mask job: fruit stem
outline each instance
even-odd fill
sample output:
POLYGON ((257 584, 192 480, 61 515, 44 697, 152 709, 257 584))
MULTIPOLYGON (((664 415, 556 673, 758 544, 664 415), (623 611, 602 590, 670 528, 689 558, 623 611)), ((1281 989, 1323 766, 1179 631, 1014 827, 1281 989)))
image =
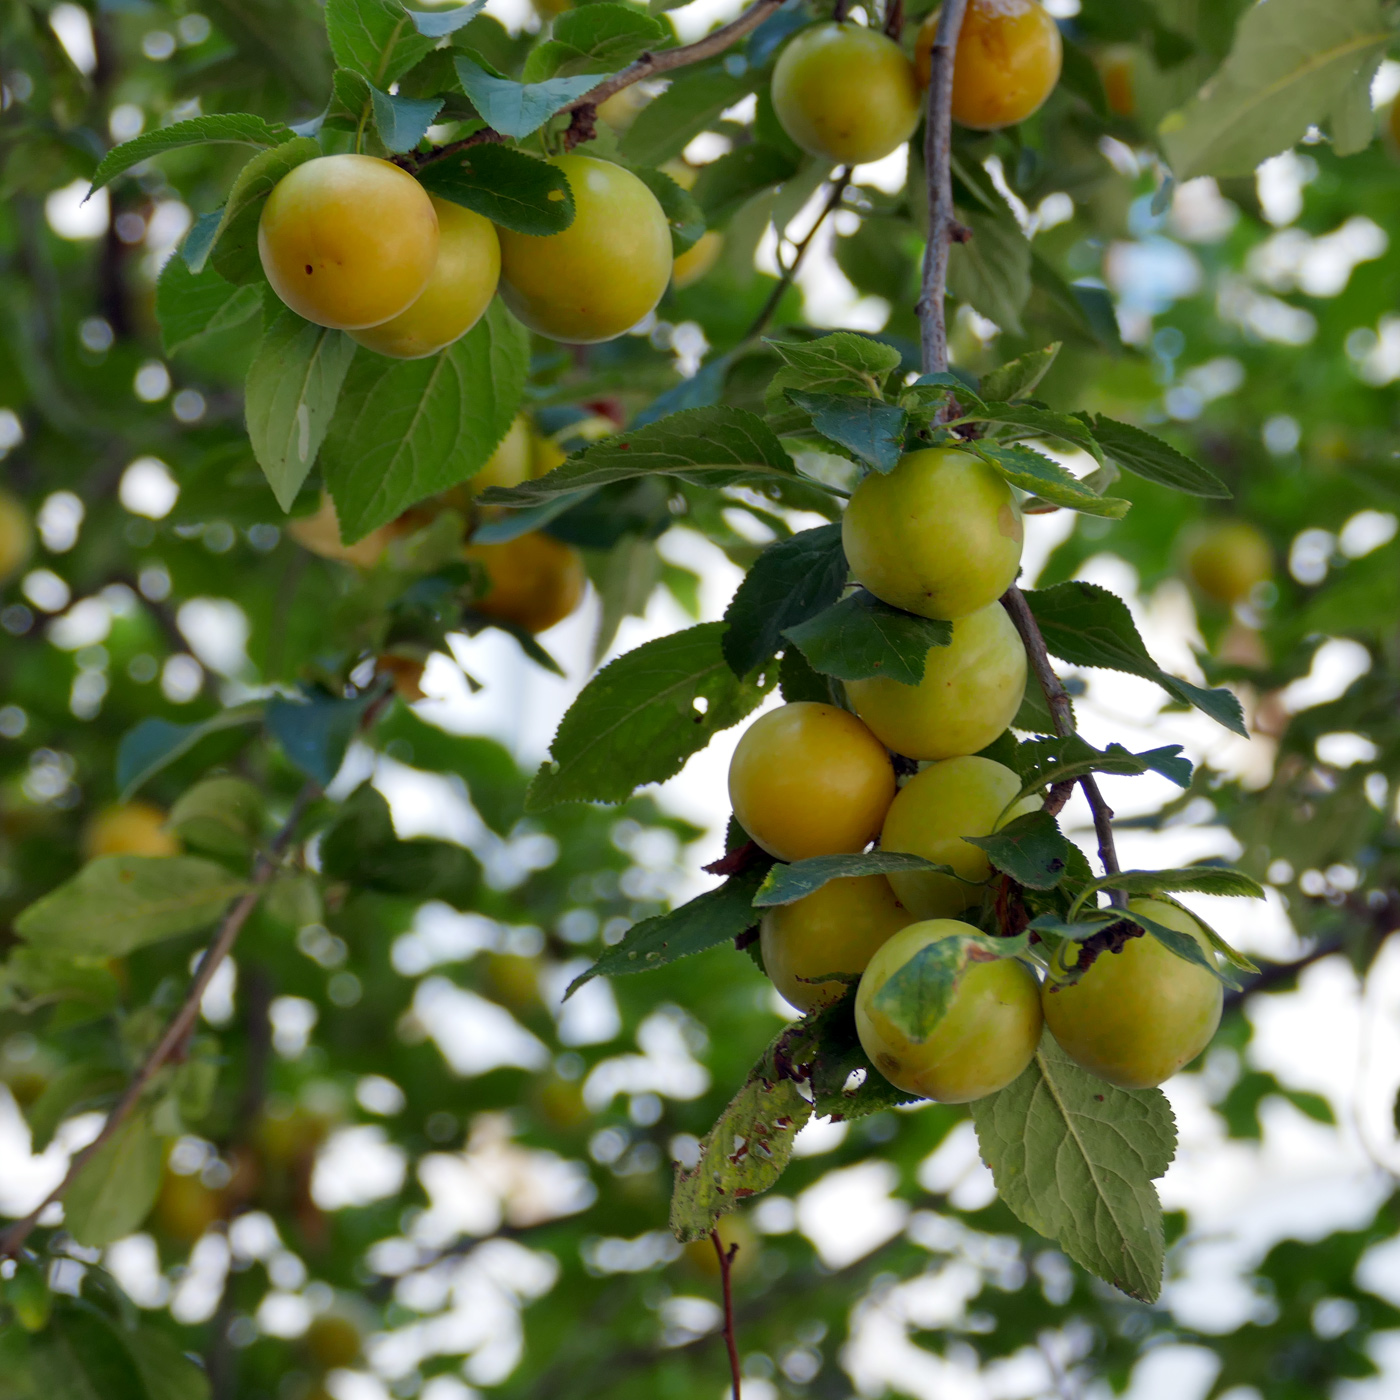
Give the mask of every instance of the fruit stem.
POLYGON ((921 295, 916 307, 920 322, 923 371, 928 374, 948 370, 945 302, 949 247, 957 228, 951 188, 951 107, 954 60, 967 0, 944 0, 931 53, 931 66, 925 122, 924 157, 929 206, 929 226, 924 258, 921 295))
POLYGON ((732 1385, 732 1400, 741 1400, 741 1372, 734 1321, 731 1276, 733 1260, 739 1246, 734 1242, 726 1251, 717 1229, 711 1229, 710 1238, 718 1259, 721 1276, 724 1318, 723 1332, 730 1362, 732 1385))
POLYGON ((14 1224, 0 1238, 0 1259, 15 1255, 49 1206, 61 1199, 88 1161, 106 1144, 138 1105, 157 1073, 184 1049, 198 1014, 202 997, 218 968, 222 965, 278 867, 280 857, 288 847, 309 803, 321 792, 318 785, 309 781, 297 796, 284 823, 268 847, 256 859, 247 890, 227 914, 213 942, 206 951, 182 1003, 158 1043, 107 1118, 99 1135, 71 1159, 63 1179, 31 1213, 14 1224))

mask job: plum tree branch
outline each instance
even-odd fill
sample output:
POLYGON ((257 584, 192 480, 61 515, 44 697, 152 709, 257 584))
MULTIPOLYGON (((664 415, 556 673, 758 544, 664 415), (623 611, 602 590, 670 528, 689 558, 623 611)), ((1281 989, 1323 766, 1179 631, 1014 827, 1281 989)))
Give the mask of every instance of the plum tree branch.
POLYGON ((717 1229, 711 1229, 710 1238, 718 1259, 721 1277, 724 1319, 723 1331, 731 1369, 732 1400, 741 1400, 741 1370, 735 1328, 731 1276, 734 1257, 739 1247, 737 1243, 733 1243, 726 1250, 717 1229))
POLYGON ((99 1135, 72 1159, 62 1180, 35 1209, 0 1235, 0 1259, 15 1255, 36 1226, 45 1209, 62 1198, 88 1161, 111 1139, 138 1104, 161 1069, 184 1047, 192 1030, 204 994, 219 967, 225 961, 278 866, 278 860, 289 845, 308 804, 320 789, 309 781, 297 796, 285 821, 265 851, 259 852, 250 877, 249 888, 228 912, 216 936, 205 953, 183 1001, 155 1047, 108 1116, 99 1135))

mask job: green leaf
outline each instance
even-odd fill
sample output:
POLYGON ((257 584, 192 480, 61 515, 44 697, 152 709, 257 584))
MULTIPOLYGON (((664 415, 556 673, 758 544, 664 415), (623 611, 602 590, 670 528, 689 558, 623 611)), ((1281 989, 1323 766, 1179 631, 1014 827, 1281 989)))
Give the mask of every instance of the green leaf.
POLYGON ((65 882, 24 909, 14 920, 14 930, 48 955, 61 954, 119 958, 145 945, 206 927, 218 920, 231 900, 246 891, 246 883, 220 864, 193 856, 153 857, 117 855, 96 858, 65 882))
POLYGON ((481 494, 482 503, 532 507, 565 493, 648 475, 669 475, 698 486, 717 488, 733 485, 761 483, 775 476, 796 478, 796 469, 790 456, 764 421, 746 410, 718 406, 680 411, 594 445, 542 477, 511 488, 492 487, 481 494))
POLYGON ((217 776, 202 781, 182 794, 170 811, 166 824, 186 845, 218 856, 237 857, 250 855, 263 829, 264 803, 260 790, 245 779, 229 776, 217 776))
POLYGON ((275 695, 267 704, 266 729, 278 743, 290 763, 322 788, 329 786, 340 768, 349 745, 357 733, 371 697, 367 694, 352 699, 336 697, 315 690, 300 701, 275 695))
POLYGON ((1242 872, 1227 866, 1206 864, 1197 866, 1156 871, 1144 870, 1130 870, 1103 877, 1093 882, 1092 889, 1119 889, 1131 895, 1149 895, 1161 892, 1191 892, 1218 896, 1265 899, 1265 890, 1256 880, 1242 872))
POLYGON ((263 715, 263 703, 256 702, 223 711, 207 720, 190 724, 179 724, 153 717, 142 721, 125 734, 118 745, 116 768, 116 782, 124 802, 152 777, 188 753, 203 739, 222 730, 259 722, 263 715))
POLYGON ((357 345, 346 333, 318 326, 282 307, 267 328, 245 381, 245 412, 250 444, 281 508, 289 512, 322 446, 357 345))
POLYGON ((1123 469, 1146 479, 1190 495, 1213 499, 1231 498, 1232 492, 1215 474, 1183 455, 1169 444, 1139 428, 1098 415, 1092 421, 1093 434, 1106 454, 1123 469))
POLYGON ((1184 961, 1205 969, 1229 988, 1238 990, 1242 984, 1232 971, 1222 967, 1214 958, 1207 955, 1195 938, 1127 907, 1119 912, 1120 919, 1137 926, 1156 939, 1173 954, 1184 961))
POLYGON ((264 202, 274 186, 295 167, 322 154, 319 144, 310 138, 297 137, 271 150, 261 153, 246 164, 235 179, 212 239, 210 256, 216 269, 227 281, 237 284, 255 283, 264 279, 257 247, 257 230, 264 202))
POLYGON ((533 810, 574 801, 622 802, 639 786, 671 777, 718 732, 733 726, 755 708, 776 680, 776 673, 753 679, 737 679, 720 649, 726 624, 716 621, 650 641, 610 663, 591 680, 564 716, 551 747, 551 754, 532 784, 526 805, 533 810))
POLYGON ((983 421, 997 429, 1012 429, 1011 434, 997 434, 1010 439, 1041 438, 1059 439, 1089 453, 1102 465, 1103 453, 1093 434, 1081 417, 1057 413, 1033 405, 986 401, 980 404, 975 412, 964 412, 964 416, 945 426, 953 427, 957 423, 983 421))
POLYGON ((929 649, 950 644, 953 626, 946 621, 924 618, 890 606, 863 589, 858 589, 838 603, 797 626, 787 628, 783 634, 796 644, 815 671, 846 681, 885 677, 906 685, 916 685, 922 680, 929 649))
POLYGON ((336 65, 360 73, 375 85, 386 88, 433 50, 439 37, 423 30, 420 23, 397 0, 326 0, 326 28, 336 65))
POLYGON ((1008 210, 992 214, 979 208, 970 211, 960 210, 957 217, 972 231, 968 242, 951 246, 948 267, 948 288, 952 295, 1015 336, 1023 333, 1020 316, 1030 296, 1031 246, 1008 210))
POLYGON ((1061 342, 1055 342, 1039 350, 1030 352, 1000 366, 983 377, 980 388, 984 397, 993 401, 1010 402, 1030 395, 1053 364, 1061 348, 1061 342))
POLYGON ((528 364, 528 335, 497 299, 467 335, 432 357, 411 361, 396 361, 362 351, 352 362, 321 452, 321 470, 334 499, 344 540, 351 543, 393 519, 413 503, 468 478, 483 466, 506 433, 518 410, 528 364))
POLYGON ((124 1331, 120 1337, 140 1373, 146 1394, 146 1400, 209 1400, 211 1389, 207 1373, 181 1350, 176 1340, 157 1327, 142 1326, 133 1331, 124 1331))
POLYGON ((878 399, 882 397, 883 381, 903 363, 900 352, 892 346, 854 332, 838 331, 811 341, 765 340, 797 375, 784 386, 835 394, 861 394, 878 399))
POLYGON ((1118 519, 1127 513, 1131 503, 1124 499, 1100 496, 1051 459, 1024 446, 1001 444, 989 439, 971 439, 965 445, 994 467, 1011 483, 1056 505, 1097 516, 1118 519))
POLYGON ((787 390, 787 398, 812 417, 812 424, 816 431, 839 445, 882 474, 890 472, 898 463, 903 452, 908 416, 903 408, 861 396, 824 394, 787 390))
POLYGON ((1233 46, 1225 62, 1196 98, 1161 121, 1160 135, 1177 180, 1203 176, 1251 176, 1259 163, 1297 143, 1311 125, 1323 125, 1341 109, 1345 116, 1358 75, 1367 72, 1394 39, 1394 31, 1380 0, 1269 0, 1270 8, 1246 7, 1237 27, 1233 46))
POLYGON ((923 1043, 933 1034, 949 1010, 962 977, 971 963, 995 961, 1025 952, 1027 937, 998 938, 979 933, 952 935, 929 942, 887 977, 871 999, 871 1008, 881 1013, 904 1035, 916 1043, 923 1043))
POLYGON ((837 601, 846 582, 848 568, 842 546, 840 524, 830 524, 803 531, 767 546, 744 577, 723 617, 728 626, 723 641, 723 652, 736 676, 745 676, 764 663, 782 646, 782 632, 820 613, 837 601))
POLYGON ((258 290, 253 287, 232 285, 212 269, 207 268, 197 274, 190 271, 184 257, 172 257, 167 261, 158 278, 156 292, 156 309, 165 352, 172 355, 199 343, 204 337, 244 324, 259 312, 262 303, 258 290))
POLYGON ((1051 654, 1073 665, 1112 669, 1154 680, 1176 699, 1195 706, 1236 734, 1248 735, 1239 701, 1226 689, 1204 689, 1164 672, 1151 659, 1125 604, 1108 590, 1083 581, 1070 581, 1047 589, 1027 591, 1026 596, 1051 654))
POLYGON ((805 897, 835 879, 908 871, 929 871, 961 879, 951 867, 935 863, 912 853, 876 850, 864 853, 814 857, 788 864, 778 863, 769 871, 753 900, 755 908, 768 908, 792 903, 805 897))
POLYGON ((155 155, 189 146, 210 143, 232 143, 271 148, 291 139, 294 133, 282 123, 270 124, 261 117, 249 114, 232 113, 200 116, 146 132, 114 148, 105 155, 94 172, 90 193, 101 188, 117 175, 155 155))
POLYGON ((917 1096, 896 1088, 873 1066, 859 1040, 854 1013, 855 995, 849 992, 837 1002, 808 1014, 794 1029, 785 1051, 789 1060, 808 1068, 814 1113, 838 1121, 850 1121, 897 1106, 920 1101, 917 1096), (861 1075, 860 1082, 848 1088, 853 1074, 861 1075))
POLYGON ((798 171, 798 163, 791 155, 773 145, 760 141, 754 141, 733 150, 701 168, 693 192, 710 227, 722 228, 744 204, 760 191, 785 182, 798 171))
POLYGON ((429 38, 438 39, 448 36, 466 25, 484 9, 487 0, 472 0, 470 3, 429 11, 406 8, 409 18, 419 33, 429 38))
POLYGON ((39 1154, 47 1148, 60 1124, 66 1119, 86 1109, 104 1107, 125 1087, 125 1079, 119 1072, 100 1064, 84 1060, 67 1066, 49 1079, 40 1095, 25 1111, 25 1119, 31 1131, 31 1151, 39 1154))
POLYGON ((556 167, 514 148, 496 144, 482 144, 428 165, 417 176, 429 193, 465 206, 507 229, 533 236, 546 236, 563 231, 573 222, 575 207, 565 174, 556 167))
MULTIPOLYGON (((706 230, 706 220, 701 208, 691 193, 683 188, 665 172, 642 166, 628 167, 651 191, 661 206, 671 234, 673 255, 678 256, 694 245, 706 230)), ((597 10, 599 3, 591 3, 586 9, 597 10)))
POLYGON ((1160 1203, 1152 1181, 1163 1174, 1175 1154, 1176 1136, 1172 1111, 1159 1089, 1128 1091, 1110 1085, 1076 1066, 1046 1032, 1032 1064, 1010 1086, 971 1105, 982 1158, 991 1169, 1001 1199, 1022 1222, 1059 1245, 1076 1262, 1133 1297, 1152 1303, 1160 1293, 1164 1248, 1160 1203))
POLYGON ((566 996, 597 976, 617 976, 644 972, 728 943, 755 926, 759 919, 752 902, 764 876, 765 866, 761 861, 752 868, 728 878, 721 885, 668 912, 634 923, 620 942, 607 949, 592 966, 579 975, 569 987, 566 996))
POLYGON ((1120 921, 1121 910, 1113 909, 1097 911, 1084 911, 1083 918, 1070 920, 1053 913, 1042 913, 1031 920, 1028 928, 1039 933, 1048 933, 1057 937, 1079 941, 1105 931, 1120 921))
POLYGON ((719 59, 710 64, 681 70, 672 80, 668 88, 642 109, 621 142, 621 153, 629 161, 642 165, 657 166, 680 154, 693 137, 707 129, 723 110, 735 104, 756 87, 759 74, 750 68, 732 76, 719 59))
POLYGON ((137 1231, 149 1213, 159 1192, 164 1163, 164 1143, 154 1132, 148 1114, 136 1110, 124 1121, 108 1141, 85 1163, 64 1196, 64 1225, 76 1241, 86 1246, 101 1247, 137 1231))
POLYGON ((683 1241, 704 1239, 722 1216, 736 1209, 742 1200, 771 1187, 778 1180, 791 1157, 793 1139, 811 1116, 811 1106, 791 1079, 779 1076, 771 1065, 772 1047, 701 1142, 700 1159, 694 1168, 677 1170, 670 1217, 671 1230, 683 1241))
POLYGON ((416 99, 391 95, 370 84, 369 88, 377 131, 387 150, 393 153, 411 152, 424 138, 443 105, 442 98, 416 99))
POLYGON ((675 43, 673 30, 637 8, 604 0, 566 10, 554 18, 550 39, 533 48, 524 66, 523 79, 528 85, 557 76, 608 73, 622 68, 646 51, 663 49, 675 43))
POLYGON ((127 1400, 150 1400, 137 1365, 114 1326, 95 1309, 69 1306, 58 1309, 48 1329, 30 1340, 26 1358, 28 1370, 26 1400, 127 1400))
POLYGON ((1054 818, 1045 811, 1033 811, 1016 817, 988 836, 963 838, 984 851, 993 865, 1023 886, 1035 889, 1052 889, 1064 879, 1070 857, 1068 841, 1060 832, 1054 818))
POLYGON ((180 256, 190 272, 197 274, 202 272, 221 226, 224 209, 220 208, 213 211, 195 216, 190 229, 181 243, 180 256))
POLYGON ((597 85, 598 79, 592 75, 555 78, 543 82, 524 84, 492 75, 468 58, 458 55, 453 62, 463 88, 485 122, 500 134, 519 140, 535 132, 556 112, 597 85))
POLYGON ((1033 759, 1026 781, 1014 802, 1055 785, 1072 781, 1094 772, 1131 776, 1155 771, 1183 788, 1189 786, 1194 765, 1181 755, 1181 745, 1166 746, 1140 754, 1134 754, 1114 742, 1100 752, 1075 732, 1063 738, 1027 742, 1020 747, 1019 756, 1022 761, 1033 759))

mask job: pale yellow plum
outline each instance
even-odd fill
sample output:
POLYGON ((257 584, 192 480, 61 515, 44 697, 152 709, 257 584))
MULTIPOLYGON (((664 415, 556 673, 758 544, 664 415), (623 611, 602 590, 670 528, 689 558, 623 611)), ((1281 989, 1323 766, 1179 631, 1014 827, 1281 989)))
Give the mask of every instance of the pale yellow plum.
POLYGON ((589 156, 575 154, 556 157, 552 163, 566 175, 574 200, 575 218, 568 228, 557 234, 538 237, 500 228, 502 265, 501 296, 524 325, 548 338, 573 343, 594 343, 613 339, 641 321, 658 304, 670 279, 672 263, 671 235, 666 217, 654 195, 638 177, 618 165, 589 156))
POLYGON ((0 583, 20 572, 33 550, 33 531, 28 514, 20 500, 8 492, 0 489, 0 583))
POLYGON ((714 230, 707 230, 690 248, 675 257, 673 267, 673 283, 677 289, 682 290, 700 281, 714 266, 722 253, 724 240, 722 233, 714 230))
POLYGON ((262 266, 276 294, 298 315, 327 328, 354 329, 378 325, 406 311, 425 290, 436 264, 439 245, 438 219, 431 198, 411 175, 389 161, 363 155, 345 154, 314 158, 291 170, 270 192, 259 221, 258 245, 262 266))
POLYGON ((855 1011, 857 1031, 864 1050, 881 1074, 897 1087, 909 1093, 947 1103, 968 1103, 1004 1088, 1021 1074, 1035 1053, 1043 1025, 1035 976, 1014 958, 972 963, 964 970, 948 1010, 925 1041, 913 1041, 872 1002, 891 977, 928 946, 944 938, 979 933, 972 925, 949 919, 934 919, 911 924, 888 940, 873 956, 858 986, 855 1011))
POLYGON ((438 220, 439 240, 436 264, 422 293, 406 310, 382 324, 350 332, 351 338, 368 349, 392 358, 411 359, 427 357, 453 343, 474 326, 486 310, 497 288, 500 268, 499 243, 494 225, 482 216, 453 202, 432 197, 431 201, 438 220))
POLYGON ((500 543, 467 545, 464 556, 483 565, 491 582, 491 591, 473 603, 476 612, 512 623, 534 634, 545 631, 573 612, 581 603, 587 582, 582 557, 576 549, 540 532, 531 532, 500 543))
POLYGON ((761 922, 760 946, 764 969, 776 988, 789 1003, 804 1012, 839 999, 847 989, 839 980, 817 983, 807 980, 829 973, 861 974, 877 949, 913 919, 882 874, 833 880, 796 902, 767 910, 761 922))
MULTIPOLYGON (((1151 934, 1127 939, 1119 953, 1101 952, 1076 984, 1056 985, 1055 968, 1073 968, 1081 951, 1077 943, 1067 942, 1052 963, 1052 974, 1042 986, 1041 999, 1046 1022, 1058 1043, 1077 1064, 1108 1082, 1129 1090, 1158 1086, 1205 1050, 1219 1024, 1223 1003, 1222 983, 1208 969, 1180 958, 1151 934)), ((1212 964, 1216 957, 1198 923, 1187 912, 1163 900, 1131 900, 1128 909, 1194 939, 1212 964)))
POLYGON ((881 32, 852 23, 831 22, 804 27, 784 48, 774 69, 771 91, 774 110, 785 132, 804 151, 834 163, 853 165, 881 160, 910 138, 920 118, 920 97, 913 66, 896 43, 881 32))
POLYGON ((777 858, 788 861, 863 850, 878 832, 895 792, 895 775, 886 750, 857 717, 833 705, 797 701, 766 713, 749 726, 736 747, 729 769, 728 787, 735 817, 757 844, 777 858))
MULTIPOLYGON (((951 105, 953 118, 963 126, 981 130, 994 130, 1019 123, 1039 108, 1057 85, 1062 65, 1062 40, 1054 19, 1034 0, 969 0, 955 52, 951 105)), ((926 87, 930 79, 931 53, 939 17, 936 11, 923 22, 916 41, 915 64, 920 84, 926 87)))
POLYGON ((90 819, 84 831, 83 843, 85 856, 90 860, 101 856, 126 855, 161 857, 179 854, 181 847, 178 838, 166 828, 166 813, 156 806, 137 801, 107 807, 90 819))
POLYGON ((847 694, 858 715, 885 745, 895 752, 916 759, 941 759, 976 753, 1000 735, 1015 717, 1024 695, 1027 673, 1026 653, 1018 633, 1001 603, 993 603, 953 623, 951 644, 928 650, 923 677, 915 687, 884 677, 846 682, 847 694))
POLYGON ((1016 578, 1021 556, 1024 523, 1012 489, 1001 475, 975 455, 955 448, 930 448, 906 454, 890 474, 869 473, 854 490, 843 519, 843 544, 853 574, 870 592, 891 605, 927 617, 955 621, 996 601, 1016 578))
POLYGON ((292 519, 287 526, 288 534, 305 549, 321 557, 350 563, 362 568, 373 568, 383 556, 394 533, 389 526, 379 527, 349 546, 343 543, 334 504, 329 494, 323 494, 318 509, 312 514, 292 519))
POLYGON ((980 756, 961 756, 934 763, 911 778, 891 804, 881 835, 881 850, 909 852, 954 869, 959 877, 928 871, 895 872, 888 876, 898 898, 920 919, 952 917, 981 899, 980 883, 988 880, 993 872, 986 854, 964 838, 988 836, 1015 816, 1037 809, 1041 801, 1032 795, 1006 810, 1022 786, 1020 778, 1008 767, 980 756))
POLYGON ((522 414, 516 417, 506 435, 479 472, 463 484, 472 496, 490 487, 515 487, 532 476, 532 431, 528 418, 522 414))
POLYGON ((1187 530, 1185 538, 1185 560, 1188 576, 1197 589, 1207 597, 1228 607, 1247 599, 1255 586, 1272 577, 1273 555, 1268 539, 1254 524, 1243 520, 1218 520, 1203 523, 1187 530))

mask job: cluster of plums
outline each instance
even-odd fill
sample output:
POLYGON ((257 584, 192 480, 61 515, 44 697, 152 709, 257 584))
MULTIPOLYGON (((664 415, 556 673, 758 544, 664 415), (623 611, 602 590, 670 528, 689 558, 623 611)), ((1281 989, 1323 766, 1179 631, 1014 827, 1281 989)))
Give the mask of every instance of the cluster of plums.
MULTIPOLYGON (((977 456, 953 447, 908 453, 889 475, 869 475, 854 491, 842 524, 846 554, 856 580, 885 602, 953 624, 951 644, 929 649, 922 681, 914 687, 883 678, 846 683, 851 710, 817 702, 792 702, 761 715, 740 738, 730 766, 729 790, 736 819, 757 845, 784 862, 863 851, 877 837, 882 850, 912 853, 957 872, 910 871, 841 878, 763 916, 759 946, 766 972, 790 1004, 807 1011, 842 996, 845 987, 824 974, 860 975, 855 1022, 868 1056, 891 1082, 909 1092, 945 1102, 968 1102, 1004 1087, 1027 1066, 1046 1022, 1067 1052, 1087 1069, 1124 1088, 1157 1084, 1198 1055, 1213 1033, 1221 1011, 1220 985, 1207 970, 1179 959, 1150 937, 1131 939, 1120 954, 1100 956, 1076 984, 1043 983, 1016 959, 976 963, 965 973, 949 1013, 925 1042, 911 1042, 873 1002, 888 978, 933 941, 978 931, 958 917, 978 902, 993 872, 985 853, 965 838, 988 836, 1010 819, 1040 806, 1037 797, 1016 800, 1022 784, 1015 771, 979 754, 1010 725, 1022 701, 1027 677, 1026 651, 999 598, 1017 575, 1023 526, 1012 488, 977 456), (922 764, 901 788, 890 751, 922 764)), ((1151 900, 1140 907, 1150 917, 1206 943, 1194 919, 1173 905, 1151 900)))

